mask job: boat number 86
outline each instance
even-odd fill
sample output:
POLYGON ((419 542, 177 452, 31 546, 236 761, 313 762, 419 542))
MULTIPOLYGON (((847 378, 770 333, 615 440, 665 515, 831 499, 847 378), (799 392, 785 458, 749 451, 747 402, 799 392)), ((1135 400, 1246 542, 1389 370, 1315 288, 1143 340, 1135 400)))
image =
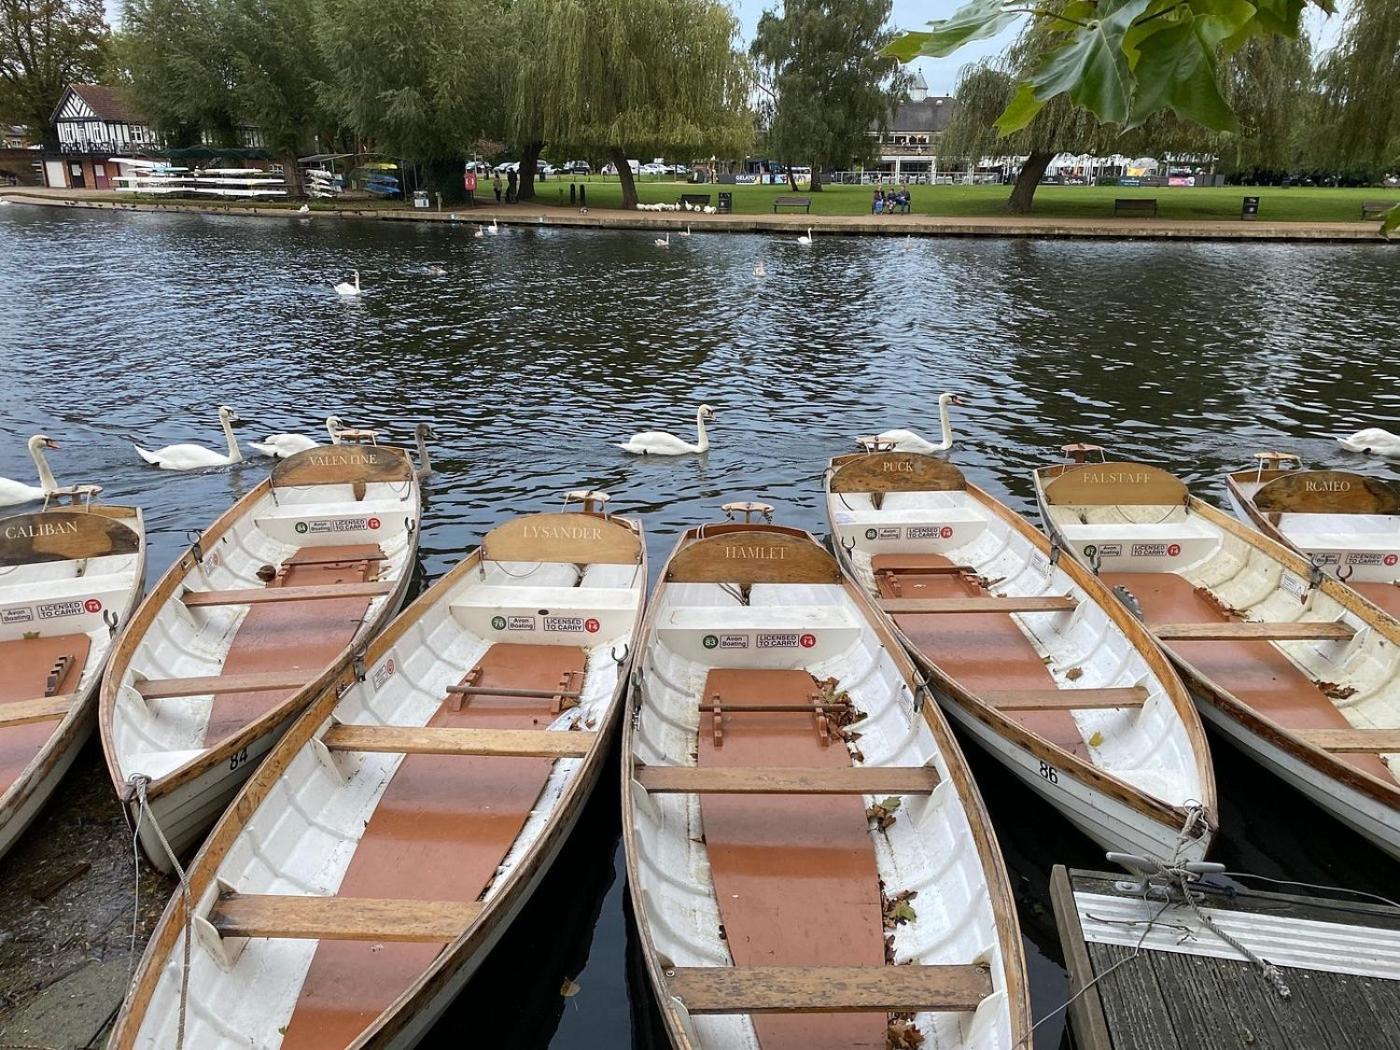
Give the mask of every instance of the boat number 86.
MULTIPOLYGON (((246 747, 232 755, 229 760, 229 770, 236 770, 247 763, 249 757, 246 747)), ((1044 764, 1042 762, 1042 772, 1044 768, 1044 764)))
POLYGON ((1053 784, 1058 784, 1058 772, 1054 767, 1041 760, 1039 767, 1039 772, 1042 777, 1053 784))

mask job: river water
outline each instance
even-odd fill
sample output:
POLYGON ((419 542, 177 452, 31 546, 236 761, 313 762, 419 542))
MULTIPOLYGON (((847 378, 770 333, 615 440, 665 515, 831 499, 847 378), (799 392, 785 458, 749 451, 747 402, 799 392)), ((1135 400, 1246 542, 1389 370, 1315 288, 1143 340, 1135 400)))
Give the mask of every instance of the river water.
MULTIPOLYGON (((828 456, 853 449, 852 436, 901 425, 937 433, 935 396, 946 389, 962 394, 953 456, 975 483, 1033 515, 1029 470, 1069 440, 1090 440, 1178 472, 1203 496, 1224 503, 1219 476, 1263 448, 1287 448, 1316 466, 1362 467, 1333 437, 1376 424, 1400 431, 1400 300, 1394 253, 1386 247, 824 238, 804 249, 793 238, 699 233, 655 248, 651 234, 520 227, 478 239, 469 227, 58 211, 14 205, 0 210, 0 475, 33 481, 23 441, 41 431, 63 444, 50 458, 61 483, 100 482, 106 499, 145 508, 153 582, 197 531, 265 474, 265 459, 211 472, 163 473, 142 464, 130 444, 219 443, 216 406, 235 407, 242 441, 285 430, 315 434, 327 413, 407 439, 413 422, 429 420, 438 432, 422 530, 422 581, 437 579, 506 514, 557 507, 564 489, 588 485, 612 492, 612 510, 645 518, 654 570, 682 527, 716 517, 720 502, 755 497, 776 505, 779 521, 823 533, 819 475, 828 456), (692 435, 699 403, 715 407, 714 447, 706 456, 637 460, 610 444, 653 427, 692 435), (359 269, 365 294, 343 301, 331 286, 359 269)), ((434 1045, 608 1047, 665 1043, 631 954, 613 780, 607 781, 538 900, 435 1034, 434 1045)), ((1260 874, 1386 892, 1394 889, 1395 866, 1215 740, 1224 827, 1216 858, 1260 874)), ((1101 868, 1100 851, 975 751, 971 754, 1020 902, 1038 1017, 1062 1003, 1066 990, 1046 887, 1052 863, 1101 868)), ((1037 1047, 1058 1047, 1064 1024, 1055 1016, 1037 1034, 1037 1047)), ((123 884, 89 888, 109 903, 131 893, 123 884)), ((76 777, 99 777, 97 751, 89 750, 76 777)))

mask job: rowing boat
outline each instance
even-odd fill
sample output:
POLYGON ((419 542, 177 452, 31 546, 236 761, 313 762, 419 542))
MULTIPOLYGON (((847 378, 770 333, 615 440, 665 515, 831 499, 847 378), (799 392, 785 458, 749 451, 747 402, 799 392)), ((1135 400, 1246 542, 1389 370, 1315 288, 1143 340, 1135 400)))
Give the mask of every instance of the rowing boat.
POLYGON ((967 481, 956 465, 927 455, 872 449, 832 460, 826 475, 826 500, 833 538, 845 570, 877 603, 919 666, 926 671, 947 714, 1012 773, 1104 848, 1164 860, 1198 860, 1208 851, 1218 819, 1214 779, 1205 733, 1187 691, 1148 633, 1092 574, 1066 560, 1023 518, 967 481))
POLYGON ((1228 498, 1237 516, 1266 535, 1302 553, 1325 572, 1329 572, 1376 605, 1400 619, 1400 481, 1336 470, 1303 470, 1300 458, 1287 453, 1265 452, 1256 454, 1257 467, 1226 475, 1228 498))
POLYGON ((1038 468, 1034 480, 1044 520, 1062 547, 1084 561, 1140 615, 1176 663, 1206 720, 1260 763, 1349 826, 1396 857, 1400 851, 1400 624, 1300 555, 1194 497, 1181 481, 1161 469, 1132 462, 1088 462, 1098 446, 1068 446, 1075 462, 1038 468))
POLYGON ((352 444, 314 448, 278 462, 270 475, 214 522, 169 570, 139 608, 113 654, 101 688, 99 722, 108 769, 147 858, 162 871, 172 871, 172 858, 193 848, 271 746, 342 661, 389 621, 405 597, 416 556, 420 507, 419 479, 406 452, 387 446, 352 444))
POLYGON ((186 908, 177 892, 153 936, 109 1044, 115 1050, 177 1047, 183 1001, 185 1047, 205 1049, 412 1046, 456 995, 529 898, 568 835, 605 763, 619 720, 645 590, 646 568, 640 524, 600 513, 601 494, 583 494, 584 512, 522 515, 488 532, 480 548, 419 598, 367 647, 362 675, 345 665, 323 684, 310 706, 254 774, 188 870, 193 935, 188 966, 183 963, 186 908))
POLYGON ((928 703, 894 637, 860 590, 843 582, 837 562, 804 531, 751 521, 763 504, 730 504, 724 509, 747 520, 690 529, 679 541, 652 595, 633 698, 636 715, 624 729, 623 833, 631 894, 647 973, 674 1047, 701 1050, 928 1046, 1008 1050, 1027 1037, 1029 1004, 1021 942, 1005 869, 985 810, 956 743, 935 704, 928 703))
POLYGON ((91 503, 96 487, 86 486, 67 491, 88 501, 0 518, 0 856, 4 855, 37 814, 73 762, 95 725, 95 695, 117 631, 128 622, 145 586, 145 533, 140 509, 91 503))

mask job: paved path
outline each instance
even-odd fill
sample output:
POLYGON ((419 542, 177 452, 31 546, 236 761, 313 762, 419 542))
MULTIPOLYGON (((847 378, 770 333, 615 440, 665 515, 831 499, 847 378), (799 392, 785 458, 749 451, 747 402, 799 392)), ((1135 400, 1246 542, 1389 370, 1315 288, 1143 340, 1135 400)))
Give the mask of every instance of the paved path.
MULTIPOLYGON (((540 225, 673 231, 690 226, 696 232, 748 232, 796 234, 811 227, 816 236, 853 235, 904 236, 1274 241, 1386 242, 1377 222, 1268 222, 1233 220, 1190 220, 1151 218, 1065 218, 1003 215, 974 217, 837 215, 809 216, 802 213, 709 215, 692 212, 643 212, 524 203, 438 211, 407 208, 319 208, 310 215, 311 222, 340 217, 383 221, 488 223, 493 219, 503 225, 540 225)), ((0 191, 14 203, 140 211, 194 211, 199 213, 246 215, 283 220, 304 218, 291 209, 249 206, 233 203, 157 201, 134 203, 101 192, 24 188, 0 191)))

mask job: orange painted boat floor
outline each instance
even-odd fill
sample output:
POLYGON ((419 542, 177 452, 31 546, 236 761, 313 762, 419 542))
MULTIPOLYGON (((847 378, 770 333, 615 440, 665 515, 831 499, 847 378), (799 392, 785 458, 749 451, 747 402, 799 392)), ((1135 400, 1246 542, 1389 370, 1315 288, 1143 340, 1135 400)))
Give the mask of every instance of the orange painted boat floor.
MULTIPOLYGON (((304 669, 308 680, 316 676, 350 644, 364 619, 371 599, 359 597, 272 603, 252 606, 237 630, 220 673, 226 675, 304 669)), ((302 547, 285 564, 285 572, 268 586, 307 586, 365 582, 377 575, 381 550, 376 544, 302 547), (300 565, 298 559, 344 557, 344 563, 300 565)), ((296 690, 222 694, 215 697, 204 739, 205 747, 213 746, 291 697, 296 690)))
POLYGON ((1355 590, 1368 600, 1400 620, 1400 584, 1376 581, 1378 582, 1360 582, 1348 584, 1355 590))
MULTIPOLYGON (((919 652, 974 695, 986 690, 1035 689, 1057 688, 1057 683, 1040 655, 1010 613, 919 613, 894 615, 897 625, 919 652)), ((991 592, 977 584, 969 574, 921 574, 907 570, 954 564, 942 555, 893 554, 876 556, 871 563, 877 574, 883 569, 903 569, 896 575, 877 575, 882 597, 941 598, 988 596, 991 592)), ((1071 713, 1063 710, 1003 712, 1008 718, 1067 752, 1088 760, 1088 748, 1071 713)))
MULTIPOLYGON (((14 639, 0 642, 0 708, 4 703, 38 699, 48 695, 47 680, 56 662, 64 656, 72 657, 68 669, 52 691, 54 695, 71 692, 76 689, 89 654, 90 640, 86 634, 68 634, 26 639, 14 639)), ((59 718, 50 721, 0 728, 0 794, 9 789, 54 733, 60 723, 59 718)))
MULTIPOLYGON (((484 894, 535 804, 552 770, 552 759, 405 755, 368 823, 338 891, 338 896, 472 902, 484 894)), ((447 943, 371 943, 322 940, 317 948, 281 1044, 282 1048, 327 1050, 344 1048, 427 968, 447 943)), ((572 688, 579 689, 586 660, 586 650, 572 646, 495 644, 482 656, 480 686, 516 689, 556 689, 566 671, 576 672, 572 688)), ((462 728, 501 729, 543 728, 554 720, 549 700, 474 695, 455 713, 445 702, 427 725, 462 728)))
MULTIPOLYGON (((1200 674, 1229 692, 1243 703, 1289 730, 1348 729, 1351 724, 1316 684, 1269 641, 1208 640, 1167 642, 1168 648, 1197 669, 1200 674)), ((1225 623, 1233 619, 1199 593, 1191 582, 1173 573, 1104 573, 1102 579, 1110 586, 1125 586, 1139 602, 1148 623, 1225 623)), ((1388 768, 1377 756, 1338 754, 1336 758, 1385 780, 1393 779, 1388 768)))
MULTIPOLYGON (((862 796, 702 795, 700 807, 704 837, 725 936, 736 966, 790 966, 883 965, 885 961, 880 884, 862 796)), ((838 735, 821 747, 813 717, 805 713, 734 712, 724 715, 722 746, 715 747, 710 713, 701 713, 697 764, 702 767, 850 767, 850 753, 838 735)), ((839 1050, 886 1047, 887 1017, 882 1013, 756 1014, 753 1019, 762 1050, 839 1050)), ((738 703, 807 703, 818 687, 809 673, 797 670, 715 669, 708 674, 704 695, 738 703)))

